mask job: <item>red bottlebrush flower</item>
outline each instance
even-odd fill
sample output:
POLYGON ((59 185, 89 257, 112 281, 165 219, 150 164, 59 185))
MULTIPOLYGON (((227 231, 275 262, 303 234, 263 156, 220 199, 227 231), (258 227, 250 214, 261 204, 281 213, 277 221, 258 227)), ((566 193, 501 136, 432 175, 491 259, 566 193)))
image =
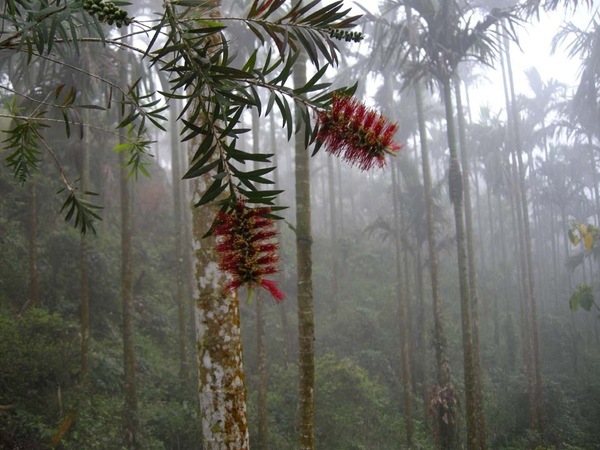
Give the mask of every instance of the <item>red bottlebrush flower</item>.
POLYGON ((356 165, 362 170, 369 170, 374 166, 383 167, 385 163, 385 153, 395 156, 402 146, 393 142, 394 135, 398 128, 397 123, 392 123, 384 116, 366 106, 355 98, 340 94, 334 94, 332 106, 330 110, 318 112, 318 118, 319 128, 317 136, 317 141, 324 145, 327 151, 336 156, 341 156, 352 165, 356 165))
POLYGON ((219 268, 233 277, 224 289, 229 290, 236 290, 245 284, 250 287, 259 286, 269 291, 277 302, 281 302, 285 297, 284 293, 279 290, 274 281, 265 279, 264 276, 278 273, 277 264, 280 258, 276 253, 279 247, 278 243, 273 240, 277 234, 274 220, 266 217, 271 211, 269 207, 255 208, 246 208, 244 202, 239 201, 231 213, 218 213, 216 225, 213 231, 217 238, 216 250, 219 254, 219 268))

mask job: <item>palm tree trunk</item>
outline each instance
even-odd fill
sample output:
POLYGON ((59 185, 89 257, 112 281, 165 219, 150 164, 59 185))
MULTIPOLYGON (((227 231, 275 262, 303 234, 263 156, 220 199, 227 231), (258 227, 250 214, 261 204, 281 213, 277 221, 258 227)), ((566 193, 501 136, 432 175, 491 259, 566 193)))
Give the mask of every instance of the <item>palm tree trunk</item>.
POLYGON ((402 252, 400 240, 400 228, 401 224, 399 214, 398 184, 396 172, 396 167, 391 167, 394 216, 396 266, 397 270, 396 279, 396 286, 399 303, 399 320, 401 356, 403 396, 404 402, 404 416, 406 431, 406 446, 412 447, 413 432, 414 428, 413 423, 412 410, 411 387, 409 357, 408 330, 407 311, 407 296, 402 281, 404 277, 404 273, 402 261, 402 252))
POLYGON ((474 230, 473 226, 470 181, 470 167, 466 142, 464 113, 459 79, 457 78, 454 84, 458 115, 458 124, 461 159, 464 200, 465 223, 466 227, 467 248, 469 283, 469 288, 471 304, 472 340, 475 385, 477 428, 477 437, 479 448, 483 450, 487 449, 487 431, 484 404, 482 374, 480 352, 478 291, 477 282, 477 267, 475 259, 474 238, 474 230))
POLYGON ((449 182, 450 198, 453 204, 456 232, 457 256, 459 279, 462 325, 463 355, 465 394, 466 399, 465 407, 467 430, 467 450, 475 450, 479 448, 477 428, 476 403, 476 387, 472 335, 471 312, 468 265, 464 219, 462 176, 459 161, 454 119, 454 111, 452 99, 451 81, 448 76, 442 81, 447 127, 447 134, 450 153, 449 182))
MULTIPOLYGON (((497 277, 493 276, 492 281, 493 309, 494 323, 494 343, 497 349, 500 345, 500 328, 499 323, 500 319, 499 314, 498 299, 499 295, 497 277)), ((492 196, 490 186, 486 186, 486 195, 489 225, 489 236, 495 236, 494 216, 493 213, 492 196)), ((490 262, 489 268, 492 273, 498 273, 496 255, 496 242, 493 242, 490 238, 490 262)))
POLYGON ((416 297, 418 300, 418 309, 417 322, 418 334, 417 338, 418 344, 418 350, 419 378, 421 382, 423 403, 423 419, 425 428, 429 428, 430 416, 429 406, 430 402, 428 368, 429 359, 427 331, 428 327, 423 285, 423 272, 422 249, 420 244, 416 249, 415 268, 416 290, 416 297))
MULTIPOLYGON (((415 88, 417 113, 418 118, 424 192, 427 224, 427 236, 432 297, 434 328, 433 340, 436 360, 436 370, 437 392, 442 392, 450 387, 450 366, 447 356, 447 343, 444 328, 439 282, 438 252, 436 243, 433 210, 432 179, 427 140, 427 133, 423 107, 422 86, 419 82, 415 88)), ((445 412, 440 404, 435 405, 435 429, 439 438, 440 449, 449 450, 456 448, 457 440, 456 423, 454 419, 454 404, 448 402, 449 411, 445 412)))
POLYGON ((523 216, 524 233, 526 256, 526 261, 527 293, 531 315, 532 350, 533 354, 534 386, 533 396, 536 412, 536 422, 534 422, 534 428, 541 434, 543 430, 542 409, 542 384, 540 364, 540 355, 539 334, 537 312, 537 299, 535 295, 535 281, 534 277, 532 243, 526 185, 525 174, 526 170, 523 161, 520 135, 519 128, 519 118, 515 106, 515 96, 510 54, 507 38, 505 37, 507 69, 510 92, 511 105, 517 161, 518 165, 520 200, 523 216))
MULTIPOLYGON (((313 450, 315 430, 314 419, 314 320, 312 274, 312 241, 309 155, 304 143, 304 130, 301 129, 296 135, 295 144, 296 182, 296 226, 297 272, 298 320, 299 344, 299 430, 300 434, 299 449, 304 450, 313 450)), ((301 54, 296 63, 293 77, 295 86, 303 86, 306 82, 306 54, 301 54)), ((295 112, 299 115, 300 111, 295 112)))

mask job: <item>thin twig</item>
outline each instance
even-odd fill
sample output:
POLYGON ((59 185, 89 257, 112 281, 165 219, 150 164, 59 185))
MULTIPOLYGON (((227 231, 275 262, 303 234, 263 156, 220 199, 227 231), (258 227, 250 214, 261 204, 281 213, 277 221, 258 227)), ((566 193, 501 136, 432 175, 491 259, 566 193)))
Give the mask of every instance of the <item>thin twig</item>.
POLYGON ((56 155, 53 150, 49 147, 43 138, 37 130, 33 129, 34 134, 36 135, 42 144, 50 154, 54 160, 59 170, 64 183, 69 191, 73 192, 75 189, 69 180, 65 172, 56 155))

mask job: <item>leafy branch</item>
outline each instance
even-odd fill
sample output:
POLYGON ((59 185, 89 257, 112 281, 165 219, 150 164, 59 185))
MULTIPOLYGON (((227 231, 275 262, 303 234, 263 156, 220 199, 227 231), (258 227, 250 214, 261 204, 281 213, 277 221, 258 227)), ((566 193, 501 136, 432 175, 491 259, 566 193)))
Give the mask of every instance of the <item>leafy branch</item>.
POLYGON ((12 128, 8 130, 2 130, 9 136, 5 139, 6 147, 10 152, 6 158, 7 167, 11 169, 15 177, 23 184, 30 178, 32 172, 36 170, 40 161, 39 157, 39 131, 46 126, 46 125, 34 119, 45 116, 45 111, 40 111, 31 117, 17 117, 21 108, 17 107, 16 102, 14 101, 9 106, 10 115, 13 118, 14 124, 12 128))
MULTIPOLYGON (((74 226, 85 235, 89 229, 95 233, 93 222, 101 219, 95 211, 101 207, 81 198, 77 193, 77 189, 69 179, 56 154, 47 144, 42 135, 42 130, 48 126, 37 119, 45 117, 46 111, 37 110, 29 116, 25 117, 18 115, 23 108, 17 106, 16 99, 9 105, 10 116, 13 120, 13 126, 7 130, 1 130, 8 135, 5 141, 8 149, 13 151, 6 157, 7 166, 13 171, 16 178, 23 184, 30 178, 33 172, 37 170, 41 161, 39 157, 40 153, 39 146, 43 146, 54 161, 60 173, 62 181, 65 185, 58 193, 67 190, 68 196, 61 209, 61 213, 66 210, 65 221, 69 221, 75 216, 74 226)), ((87 191, 83 195, 98 195, 87 191)))
MULTIPOLYGON (((61 84, 54 89, 55 102, 30 100, 47 111, 60 110, 68 137, 76 124, 83 130, 83 122, 77 110, 81 108, 108 110, 116 103, 121 118, 116 127, 129 131, 128 142, 115 146, 117 152, 127 151, 128 176, 148 175, 149 141, 143 137, 147 122, 164 131, 166 118, 163 114, 172 98, 185 101, 178 119, 183 121, 182 141, 193 141, 196 146, 190 167, 183 178, 193 178, 210 173, 213 181, 198 202, 197 206, 216 201, 227 190, 230 195, 218 201, 224 208, 232 207, 241 201, 271 205, 281 191, 257 189, 257 185, 273 184, 266 176, 276 168, 272 166, 250 171, 242 168, 247 162, 256 161, 270 165, 272 155, 247 153, 236 148, 238 137, 249 130, 239 126, 244 110, 254 108, 268 116, 277 107, 289 138, 304 125, 306 145, 315 140, 318 131, 310 112, 326 109, 333 99, 329 83, 322 80, 329 65, 337 64, 339 51, 335 40, 359 41, 363 34, 347 30, 355 25, 359 16, 350 16, 340 0, 324 6, 316 0, 305 5, 298 1, 286 9, 286 0, 255 0, 245 17, 214 17, 215 4, 199 0, 163 1, 163 13, 151 28, 132 20, 114 3, 103 0, 66 0, 58 6, 47 0, 36 2, 22 0, 10 3, 8 12, 0 17, 8 23, 9 35, 0 41, 0 48, 26 53, 29 64, 36 57, 81 74, 100 83, 109 90, 106 106, 78 105, 76 91, 61 84), (125 89, 106 77, 77 66, 52 53, 53 46, 60 45, 78 52, 81 42, 97 42, 148 57, 150 68, 157 68, 169 78, 168 92, 156 92, 143 84, 149 77, 139 78, 125 89), (268 40, 276 45, 278 52, 255 50, 240 68, 236 67, 225 32, 227 22, 242 22, 264 44, 268 40), (100 21, 118 26, 130 24, 152 37, 144 52, 121 39, 106 38, 100 21), (296 60, 303 49, 318 70, 305 86, 291 88, 287 85, 296 60), (265 106, 260 96, 265 92, 269 95, 265 106), (294 119, 294 106, 300 112, 299 119, 294 119), (113 102, 113 91, 118 93, 119 101, 113 102), (322 57, 328 63, 320 67, 322 57)), ((53 121, 41 111, 37 115, 11 114, 21 128, 13 128, 13 152, 9 163, 23 182, 36 164, 40 133, 36 131, 46 121, 53 121)), ((62 172, 69 194, 62 209, 83 232, 93 228, 91 221, 98 218, 95 205, 79 198, 62 172)), ((345 88, 340 90, 350 96, 356 88, 345 88)), ((60 168, 60 163, 51 150, 47 148, 60 168)))
MULTIPOLYGON (((285 2, 279 1, 255 2, 247 18, 210 17, 211 8, 202 2, 166 2, 162 18, 154 27, 154 32, 147 51, 153 65, 160 65, 160 70, 170 75, 170 92, 161 92, 165 97, 186 100, 180 118, 184 117, 183 142, 199 138, 199 142, 192 159, 192 163, 184 178, 195 178, 208 173, 214 173, 212 182, 196 206, 214 201, 227 189, 231 195, 218 203, 232 207, 240 200, 271 205, 279 190, 257 190, 256 184, 273 184, 265 176, 276 168, 270 167, 253 171, 242 171, 234 163, 243 165, 250 160, 269 164, 272 155, 247 153, 236 148, 236 142, 240 135, 249 130, 237 127, 246 108, 257 108, 259 114, 264 111, 259 89, 268 92, 269 99, 264 112, 267 116, 277 104, 289 137, 301 127, 294 121, 292 103, 299 107, 306 132, 305 139, 307 144, 316 138, 309 111, 325 108, 331 100, 330 83, 320 82, 328 66, 321 67, 305 86, 293 89, 286 86, 299 53, 295 38, 310 54, 315 45, 333 61, 338 50, 330 37, 330 30, 335 27, 351 26, 355 19, 338 21, 347 11, 340 12, 341 1, 323 8, 319 13, 308 14, 320 2, 314 2, 301 9, 298 4, 282 17, 271 22, 266 21, 272 8, 278 9, 285 2), (259 48, 254 51, 241 68, 234 67, 227 40, 224 33, 226 20, 241 20, 251 29, 259 23, 265 33, 279 43, 279 57, 269 51, 259 64, 259 48), (312 28, 316 34, 309 41, 300 39, 292 30, 312 28), (283 24, 290 33, 285 47, 280 36, 283 24), (199 19, 193 6, 202 7, 203 13, 199 19), (323 47, 323 42, 327 42, 329 48, 323 47)), ((266 36, 261 35, 261 43, 266 36)))

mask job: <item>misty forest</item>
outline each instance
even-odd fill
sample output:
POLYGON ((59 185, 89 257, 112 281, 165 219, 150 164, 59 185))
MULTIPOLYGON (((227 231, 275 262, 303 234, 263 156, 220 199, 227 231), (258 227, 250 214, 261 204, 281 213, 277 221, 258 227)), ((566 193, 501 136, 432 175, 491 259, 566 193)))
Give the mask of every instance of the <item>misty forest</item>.
POLYGON ((600 46, 600 14, 591 0, 373 0, 363 2, 282 0, 0 0, 0 449, 344 450, 413 449, 600 449, 600 46))

